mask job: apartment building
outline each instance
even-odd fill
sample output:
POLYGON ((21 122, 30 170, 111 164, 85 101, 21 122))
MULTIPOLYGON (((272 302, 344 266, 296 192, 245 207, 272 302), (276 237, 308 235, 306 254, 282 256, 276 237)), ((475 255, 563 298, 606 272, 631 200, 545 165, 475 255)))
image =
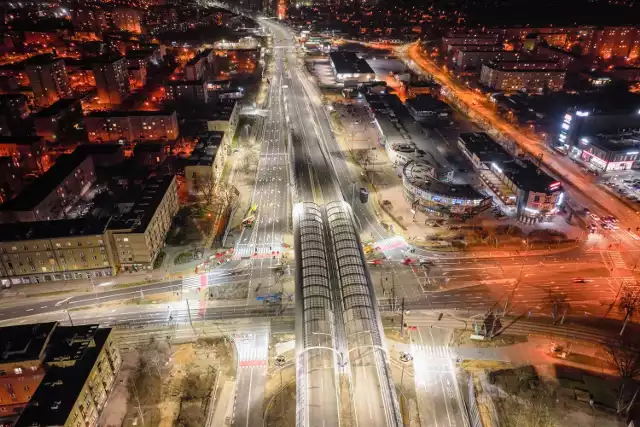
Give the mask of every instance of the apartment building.
POLYGON ((199 137, 196 145, 189 158, 185 167, 185 177, 189 194, 193 197, 197 197, 204 191, 202 190, 219 179, 221 174, 224 163, 221 160, 219 155, 224 137, 224 132, 213 131, 199 137))
POLYGON ((517 90, 526 89, 532 91, 541 91, 545 89, 554 90, 561 90, 564 85, 566 73, 556 62, 531 60, 532 61, 495 61, 482 65, 480 77, 480 83, 490 88, 503 91, 517 90))
POLYGON ((169 81, 165 83, 165 93, 168 101, 205 103, 208 102, 208 91, 205 82, 202 80, 187 80, 183 81, 169 81))
POLYGON ((45 141, 40 136, 0 136, 0 157, 12 157, 20 168, 30 172, 40 172, 42 169, 42 164, 46 159, 46 148, 45 141))
POLYGON ((84 151, 78 150, 71 154, 60 157, 53 166, 34 182, 23 190, 13 199, 0 205, 0 220, 5 223, 13 222, 48 221, 63 217, 67 209, 77 201, 88 189, 96 179, 93 158, 84 151))
POLYGON ((116 262, 123 271, 136 271, 152 267, 153 262, 164 244, 165 237, 171 226, 173 218, 179 209, 179 205, 177 193, 177 182, 175 176, 167 176, 150 178, 145 181, 136 200, 132 202, 120 203, 119 208, 123 214, 119 217, 114 219, 109 226, 109 237, 116 262))
POLYGON ((204 76, 204 74, 209 64, 213 64, 215 53, 212 49, 207 49, 200 52, 185 65, 184 69, 185 79, 189 81, 197 80, 201 80, 204 76))
POLYGON ((116 29, 136 34, 140 34, 142 31, 142 20, 143 12, 138 9, 126 7, 117 7, 111 11, 111 22, 116 29))
POLYGON ((15 427, 33 427, 56 426, 72 427, 83 426, 94 427, 97 422, 115 382, 122 361, 110 328, 100 328, 96 325, 67 326, 56 326, 51 334, 46 350, 45 364, 47 368, 44 378, 15 423, 15 427))
POLYGON ((72 93, 65 67, 65 62, 61 59, 56 59, 49 55, 41 55, 30 58, 25 61, 25 70, 29 80, 29 84, 34 94, 34 103, 39 107, 46 107, 52 104, 61 98, 71 97, 72 93))
POLYGON ((178 138, 179 134, 177 115, 175 111, 106 111, 102 112, 93 112, 83 117, 89 141, 94 142, 113 142, 121 140, 129 141, 140 140, 168 140, 172 141, 178 138))
POLYGON ((5 425, 12 425, 25 407, 40 384, 45 374, 44 368, 45 350, 49 343, 51 334, 57 324, 54 322, 31 325, 19 325, 0 328, 0 353, 3 357, 0 361, 0 424, 5 425))
POLYGON ((70 11, 71 19, 74 29, 83 32, 91 32, 100 33, 107 28, 108 24, 106 13, 103 9, 89 7, 78 4, 74 4, 70 11))
POLYGON ((0 283, 5 286, 16 284, 33 284, 54 281, 107 277, 114 274, 115 266, 106 234, 110 219, 81 218, 77 219, 0 224, 0 283))
POLYGON ((92 65, 93 74, 95 79, 100 104, 121 104, 128 95, 130 91, 130 85, 126 58, 105 56, 98 59, 92 65))

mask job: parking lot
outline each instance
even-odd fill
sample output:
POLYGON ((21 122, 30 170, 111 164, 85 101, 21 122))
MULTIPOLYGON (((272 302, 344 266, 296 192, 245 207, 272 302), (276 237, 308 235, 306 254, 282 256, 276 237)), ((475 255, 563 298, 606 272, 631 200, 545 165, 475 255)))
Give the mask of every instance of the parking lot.
POLYGON ((618 197, 630 203, 636 203, 640 209, 640 174, 636 173, 627 174, 620 176, 615 176, 608 179, 603 184, 615 192, 618 197))

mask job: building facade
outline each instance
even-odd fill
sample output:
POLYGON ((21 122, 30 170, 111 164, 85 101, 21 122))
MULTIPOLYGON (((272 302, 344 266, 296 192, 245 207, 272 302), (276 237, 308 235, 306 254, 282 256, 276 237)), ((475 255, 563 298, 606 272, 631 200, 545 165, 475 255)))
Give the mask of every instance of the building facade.
POLYGON ((167 140, 172 141, 178 138, 179 132, 176 111, 106 111, 108 112, 94 112, 87 115, 83 118, 89 141, 94 142, 112 142, 122 140, 127 141, 142 140, 167 140))
POLYGON ((437 177, 437 172, 434 167, 426 163, 418 161, 409 161, 403 167, 402 178, 405 198, 414 210, 419 210, 428 215, 447 218, 467 219, 477 215, 490 208, 492 203, 491 197, 484 195, 468 185, 455 185, 440 181, 437 177))
POLYGON ((480 77, 480 83, 490 88, 503 91, 514 91, 524 89, 537 92, 545 90, 561 90, 564 86, 566 71, 560 68, 556 62, 542 62, 538 61, 524 62, 496 61, 482 65, 480 77))
POLYGON ((25 70, 29 80, 29 84, 33 92, 35 104, 39 107, 46 107, 52 104, 61 98, 71 97, 72 93, 65 67, 65 62, 61 59, 55 59, 49 56, 43 55, 28 59, 25 64, 25 70))
POLYGON ((15 427, 54 426, 59 427, 95 427, 113 387, 122 362, 111 328, 98 328, 99 325, 67 326, 58 326, 52 331, 46 351, 45 364, 47 368, 44 378, 15 423, 15 427))
POLYGON ((514 157, 499 144, 484 133, 461 133, 458 139, 458 146, 462 152, 473 165, 485 186, 506 205, 515 208, 519 220, 529 223, 542 221, 556 214, 564 196, 563 186, 561 182, 543 172, 534 163, 527 159, 514 157))
POLYGON ((98 93, 99 101, 102 104, 121 104, 128 95, 130 91, 130 85, 127 67, 127 60, 121 57, 119 58, 104 58, 97 62, 92 64, 92 68, 98 93))

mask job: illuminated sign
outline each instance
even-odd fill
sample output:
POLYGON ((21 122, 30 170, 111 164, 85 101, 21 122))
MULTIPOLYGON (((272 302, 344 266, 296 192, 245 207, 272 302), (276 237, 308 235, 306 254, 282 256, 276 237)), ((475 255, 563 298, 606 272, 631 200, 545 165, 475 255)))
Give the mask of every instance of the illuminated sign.
POLYGON ((557 201, 556 206, 560 206, 563 203, 564 199, 564 194, 566 193, 562 192, 558 197, 557 201))
POLYGON ((640 153, 640 152, 636 151, 630 151, 632 152, 627 152, 626 155, 636 155, 640 153))
POLYGON ((552 183, 551 183, 548 188, 552 191, 559 189, 561 185, 561 182, 557 181, 552 183))
POLYGON ((562 125, 562 129, 568 130, 570 127, 570 125, 566 123, 563 123, 562 125))
POLYGON ((589 143, 589 139, 585 137, 584 137, 580 139, 580 142, 585 145, 588 145, 589 143))
POLYGON ((573 117, 569 114, 566 114, 564 117, 564 122, 568 123, 571 122, 572 118, 573 117))
POLYGON ((577 114, 575 115, 577 115, 581 117, 585 117, 589 116, 590 113, 587 111, 579 111, 575 113, 577 114))

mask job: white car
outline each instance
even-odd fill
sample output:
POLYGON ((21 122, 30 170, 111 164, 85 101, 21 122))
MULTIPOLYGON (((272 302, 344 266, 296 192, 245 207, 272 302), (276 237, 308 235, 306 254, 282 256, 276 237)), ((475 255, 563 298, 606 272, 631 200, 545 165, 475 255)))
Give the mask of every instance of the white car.
POLYGON ((595 221, 599 221, 600 220, 599 216, 593 213, 591 214, 590 215, 591 219, 595 221))

